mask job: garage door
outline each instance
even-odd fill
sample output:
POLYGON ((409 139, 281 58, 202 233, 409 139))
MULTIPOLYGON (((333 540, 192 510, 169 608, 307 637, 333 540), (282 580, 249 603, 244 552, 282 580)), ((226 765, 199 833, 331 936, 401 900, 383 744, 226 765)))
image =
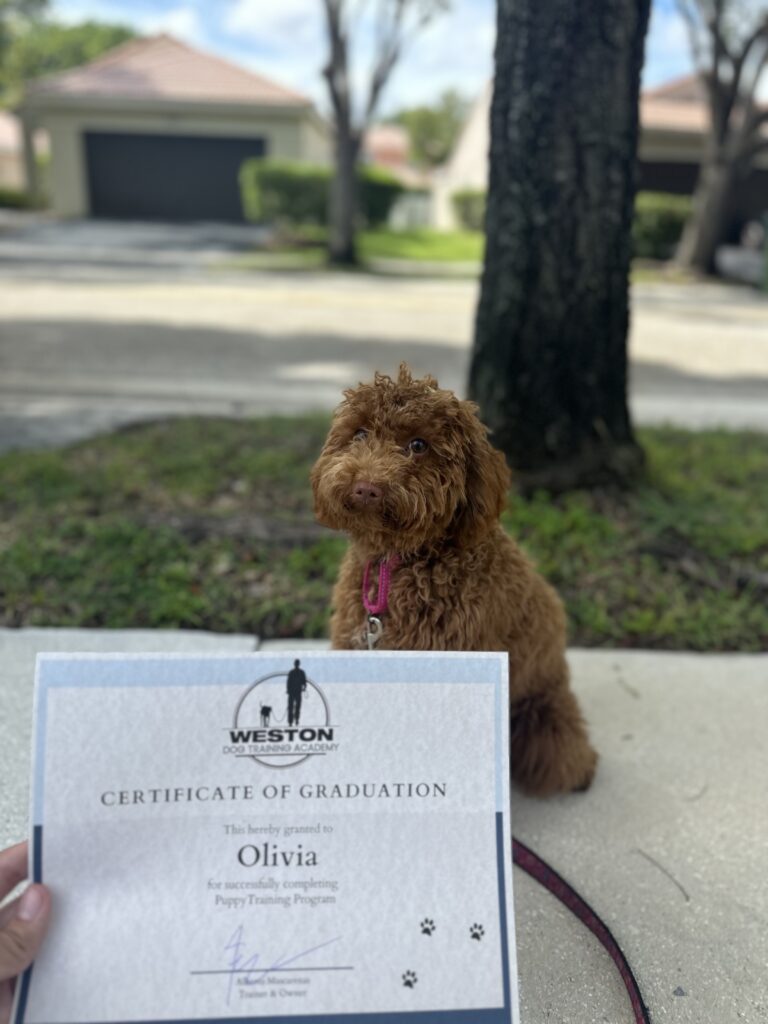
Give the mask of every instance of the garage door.
POLYGON ((266 148, 264 139, 94 132, 86 132, 85 144, 91 216, 106 218, 188 221, 200 220, 243 221, 237 173, 243 161, 249 157, 265 155, 266 148))

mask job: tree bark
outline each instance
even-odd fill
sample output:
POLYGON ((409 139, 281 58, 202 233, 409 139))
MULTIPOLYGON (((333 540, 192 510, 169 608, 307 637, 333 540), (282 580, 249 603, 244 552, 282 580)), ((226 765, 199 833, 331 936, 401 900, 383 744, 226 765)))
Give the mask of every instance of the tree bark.
POLYGON ((570 0, 498 0, 496 72, 491 114, 490 178, 486 218, 487 243, 470 373, 470 395, 479 403, 482 417, 524 486, 561 490, 609 481, 626 483, 642 468, 642 453, 633 436, 627 404, 628 283, 638 127, 638 99, 650 0, 604 0, 598 5, 575 4, 570 0))
POLYGON ((360 140, 348 127, 337 125, 337 132, 335 142, 335 164, 330 196, 330 217, 329 260, 333 265, 352 266, 357 263, 356 237, 359 217, 359 192, 357 168, 360 140))
POLYGON ((675 262, 684 267, 706 274, 715 273, 715 252, 725 239, 728 230, 733 204, 734 189, 739 176, 737 164, 724 153, 716 153, 702 164, 694 195, 692 212, 685 227, 675 255, 675 262))

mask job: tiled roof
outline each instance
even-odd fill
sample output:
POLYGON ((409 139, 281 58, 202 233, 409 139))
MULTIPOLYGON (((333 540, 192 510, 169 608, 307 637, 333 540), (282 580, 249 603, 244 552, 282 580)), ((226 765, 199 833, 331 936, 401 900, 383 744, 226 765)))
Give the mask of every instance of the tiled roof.
POLYGON ((696 74, 674 80, 654 89, 643 91, 640 100, 640 120, 643 131, 673 132, 702 134, 708 131, 710 123, 710 112, 708 99, 701 79, 696 74))
POLYGON ((640 121, 643 129, 687 133, 702 133, 707 130, 709 122, 709 112, 702 84, 698 76, 687 76, 672 81, 654 89, 642 91, 640 102, 640 121))
POLYGON ((676 78, 654 88, 643 92, 644 97, 678 102, 701 103, 705 102, 706 98, 704 86, 698 75, 688 75, 683 77, 676 78))
POLYGON ((27 85, 27 96, 36 98, 48 96, 65 97, 123 98, 135 100, 157 100, 289 106, 307 106, 310 102, 306 97, 219 57, 199 51, 171 36, 163 34, 132 40, 109 51, 90 63, 32 81, 27 85))
POLYGON ((684 133, 702 133, 707 130, 709 123, 709 112, 704 103, 679 102, 642 95, 640 102, 640 121, 643 130, 676 131, 684 133))

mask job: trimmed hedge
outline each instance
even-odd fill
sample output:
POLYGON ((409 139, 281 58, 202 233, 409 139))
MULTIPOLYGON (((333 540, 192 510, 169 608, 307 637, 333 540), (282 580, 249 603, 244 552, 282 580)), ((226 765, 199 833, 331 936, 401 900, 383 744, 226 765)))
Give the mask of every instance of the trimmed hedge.
POLYGON ((474 231, 484 231, 486 196, 486 192, 482 190, 472 190, 468 189, 454 192, 451 198, 455 214, 461 227, 474 231))
MULTIPOLYGON (((329 192, 333 173, 331 168, 299 162, 253 158, 244 162, 240 170, 240 185, 243 210, 246 219, 253 222, 328 225, 329 192)), ((395 201, 406 189, 391 173, 379 168, 362 167, 359 174, 361 213, 367 226, 374 227, 386 224, 395 201)))
POLYGON ((24 190, 4 187, 0 187, 0 208, 23 209, 34 209, 42 207, 42 201, 36 199, 24 190))
POLYGON ((368 227, 378 227, 385 226, 388 222, 391 211, 397 199, 408 190, 389 171, 378 167, 366 166, 361 169, 360 176, 360 203, 364 218, 368 227))
MULTIPOLYGON (((633 256, 649 259, 664 260, 672 257, 692 208, 691 197, 673 194, 653 192, 640 192, 636 198, 632 232, 633 256)), ((470 230, 483 230, 486 192, 474 190, 461 190, 452 195, 454 210, 461 226, 470 230)))
POLYGON ((632 230, 633 256, 650 259, 664 260, 672 257, 692 208, 691 197, 665 193, 649 192, 639 192, 636 199, 632 230))

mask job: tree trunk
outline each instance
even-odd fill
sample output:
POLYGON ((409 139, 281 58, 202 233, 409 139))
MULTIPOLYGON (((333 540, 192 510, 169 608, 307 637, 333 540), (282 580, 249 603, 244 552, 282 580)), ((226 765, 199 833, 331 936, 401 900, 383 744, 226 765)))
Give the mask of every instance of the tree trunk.
POLYGON ((675 261, 682 266, 706 274, 715 273, 715 255, 718 247, 724 242, 732 213, 734 191, 738 174, 736 164, 723 153, 717 153, 703 163, 694 195, 692 213, 686 225, 675 255, 675 261))
POLYGON ((642 468, 642 453, 633 436, 627 404, 628 283, 638 127, 638 96, 650 0, 604 0, 598 5, 577 4, 570 0, 498 0, 496 72, 491 114, 490 178, 486 219, 487 244, 470 373, 470 394, 480 405, 482 417, 524 486, 559 490, 609 481, 627 482, 642 468))
POLYGON ((335 146, 335 172, 331 183, 330 214, 329 262, 335 265, 352 266, 357 264, 356 234, 359 211, 359 196, 357 166, 360 144, 359 138, 349 128, 337 127, 335 146))

